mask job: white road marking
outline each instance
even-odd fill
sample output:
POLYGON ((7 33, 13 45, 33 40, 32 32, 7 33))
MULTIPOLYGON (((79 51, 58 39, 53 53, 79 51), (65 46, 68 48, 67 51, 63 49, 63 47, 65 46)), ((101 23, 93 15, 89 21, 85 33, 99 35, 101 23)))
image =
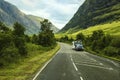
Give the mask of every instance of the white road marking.
POLYGON ((92 58, 85 54, 86 53, 85 51, 82 55, 87 59, 92 61, 97 62, 97 60, 96 60, 93 58, 92 58))
POLYGON ((80 80, 83 80, 82 76, 81 78, 80 76, 80 80))
POLYGON ((71 58, 72 63, 73 61, 73 59, 71 58))
POLYGON ((119 64, 118 64, 113 61, 110 62, 112 63, 116 66, 119 67, 119 64))
POLYGON ((61 74, 64 76, 66 76, 66 73, 61 74))
POLYGON ((117 67, 120 67, 120 65, 111 60, 107 59, 106 60, 110 62, 117 67))
POLYGON ((72 55, 70 55, 71 60, 72 59, 72 55))
POLYGON ((37 78, 37 77, 42 71, 48 64, 50 62, 51 62, 52 59, 50 59, 39 71, 35 76, 33 79, 34 80, 37 78))
POLYGON ((61 48, 60 48, 56 54, 48 61, 45 63, 45 64, 34 77, 32 80, 35 80, 42 71, 48 64, 49 63, 53 60, 53 59, 59 52, 61 48))
MULTIPOLYGON (((77 67, 74 62, 72 58, 72 55, 70 55, 71 60, 73 65, 75 69, 78 73, 79 75, 82 73, 79 72, 77 67)), ((80 76, 80 80, 82 80, 84 79, 80 76)))
POLYGON ((72 54, 70 57, 71 57, 71 60, 74 67, 77 72, 78 70, 72 58, 72 54))
POLYGON ((113 70, 113 68, 109 68, 109 70, 113 70))
POLYGON ((94 62, 97 62, 97 60, 93 59, 94 62))
POLYGON ((101 65, 103 65, 103 63, 98 63, 101 65))
POLYGON ((73 61, 73 65, 76 71, 78 71, 78 70, 74 62, 73 61))
POLYGON ((92 65, 84 64, 80 64, 76 63, 77 65, 86 66, 99 68, 103 69, 112 70, 114 69, 111 68, 103 67, 92 65))
POLYGON ((83 64, 94 65, 104 65, 101 63, 102 64, 93 62, 86 62, 82 61, 80 62, 75 62, 76 65, 76 63, 79 64, 83 64))

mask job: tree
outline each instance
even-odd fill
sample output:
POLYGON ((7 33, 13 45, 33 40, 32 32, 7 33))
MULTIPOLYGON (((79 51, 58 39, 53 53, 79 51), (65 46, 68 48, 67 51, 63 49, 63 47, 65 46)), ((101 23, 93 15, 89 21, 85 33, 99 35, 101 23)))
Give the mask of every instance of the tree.
POLYGON ((7 26, 1 22, 0 23, 0 32, 3 32, 1 33, 9 31, 9 28, 5 27, 7 26))
POLYGON ((25 29, 24 28, 21 24, 17 23, 14 24, 14 29, 13 31, 8 28, 2 23, 0 21, 0 67, 9 65, 11 63, 17 62, 20 58, 20 57, 24 56, 23 57, 27 55, 27 51, 25 43, 27 40, 29 43, 29 36, 28 36, 24 34, 25 29))
POLYGON ((31 39, 32 43, 37 44, 38 44, 38 37, 35 33, 32 37, 32 41, 31 39))
POLYGON ((112 37, 109 35, 104 35, 101 39, 102 44, 103 42, 102 47, 104 48, 110 45, 111 41, 112 41, 112 37))
POLYGON ((104 34, 105 33, 101 30, 96 30, 98 31, 93 31, 93 33, 91 37, 92 40, 97 40, 101 38, 104 34))
POLYGON ((14 41, 15 45, 18 49, 21 56, 26 56, 27 54, 27 52, 25 42, 25 36, 24 31, 25 33, 25 28, 20 24, 17 22, 14 24, 13 36, 14 34, 14 41))
POLYGON ((12 34, 12 31, 6 27, 3 23, 0 23, 0 67, 5 65, 9 65, 7 64, 12 63, 18 60, 19 58, 19 56, 18 49, 15 47, 14 38, 12 34))
POLYGON ((68 40, 70 41, 74 41, 74 39, 72 37, 68 40))
POLYGON ((50 31, 51 23, 46 19, 42 22, 41 23, 41 31, 38 36, 38 44, 44 46, 51 46, 55 44, 56 42, 53 31, 51 29, 50 31))
POLYGON ((91 36, 91 42, 93 43, 91 45, 92 50, 95 50, 95 51, 103 49, 105 47, 104 42, 106 42, 106 38, 103 31, 102 30, 93 31, 92 36, 91 36), (104 41, 104 42, 103 41, 104 41))
POLYGON ((13 44, 13 37, 9 34, 1 33, 0 36, 0 51, 5 48, 11 45, 12 42, 13 44))
POLYGON ((77 33, 76 40, 84 40, 85 37, 84 36, 82 33, 79 33, 78 35, 77 33))
POLYGON ((25 35, 25 40, 26 42, 30 42, 31 41, 29 36, 27 35, 25 35))
POLYGON ((13 26, 14 28, 13 34, 17 36, 19 36, 19 37, 24 35, 25 29, 22 25, 17 22, 13 24, 15 25, 13 26))
POLYGON ((43 23, 42 21, 41 24, 41 31, 44 32, 50 31, 50 29, 51 23, 47 20, 49 19, 44 19, 43 23))
POLYGON ((64 38, 65 41, 68 41, 69 39, 67 35, 65 35, 64 38))
POLYGON ((110 45, 117 48, 120 48, 120 37, 117 37, 112 40, 110 45))

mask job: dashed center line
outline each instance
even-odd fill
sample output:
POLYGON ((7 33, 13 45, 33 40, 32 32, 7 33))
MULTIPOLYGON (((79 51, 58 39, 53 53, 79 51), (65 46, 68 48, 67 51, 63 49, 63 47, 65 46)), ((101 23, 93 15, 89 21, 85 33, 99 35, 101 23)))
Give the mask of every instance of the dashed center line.
MULTIPOLYGON (((71 60, 74 67, 77 72, 78 72, 78 69, 75 64, 72 58, 72 55, 70 55, 71 60)), ((80 80, 84 80, 83 79, 80 75, 80 80)), ((80 72, 79 74, 81 74, 80 72)))
POLYGON ((103 63, 98 63, 101 65, 103 65, 103 63))
POLYGON ((83 80, 82 76, 81 78, 80 76, 80 80, 83 80))
POLYGON ((94 62, 98 62, 94 59, 93 60, 94 62))
POLYGON ((78 71, 78 70, 74 62, 73 61, 73 65, 76 71, 78 71))
POLYGON ((72 58, 72 56, 70 56, 71 58, 72 63, 76 71, 78 71, 78 70, 72 58))

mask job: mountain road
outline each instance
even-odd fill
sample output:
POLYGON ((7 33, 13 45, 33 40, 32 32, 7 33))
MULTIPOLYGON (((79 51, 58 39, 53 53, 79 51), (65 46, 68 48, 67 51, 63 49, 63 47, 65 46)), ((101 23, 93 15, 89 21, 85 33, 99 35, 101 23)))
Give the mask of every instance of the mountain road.
POLYGON ((49 60, 49 63, 45 65, 43 69, 35 76, 33 80, 120 80, 120 67, 119 62, 116 62, 112 60, 110 60, 106 58, 100 57, 89 53, 85 51, 78 51, 72 50, 72 46, 64 43, 59 43, 61 46, 61 48, 51 60, 50 62, 49 60))

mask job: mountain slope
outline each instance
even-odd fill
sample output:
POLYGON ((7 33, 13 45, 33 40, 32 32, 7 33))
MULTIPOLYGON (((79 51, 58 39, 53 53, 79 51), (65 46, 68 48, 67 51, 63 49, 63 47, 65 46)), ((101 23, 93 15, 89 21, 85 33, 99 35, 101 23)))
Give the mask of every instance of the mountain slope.
POLYGON ((82 33, 87 36, 87 35, 91 35, 93 31, 102 30, 107 34, 109 34, 113 36, 120 36, 120 21, 117 22, 115 21, 111 23, 102 24, 94 26, 89 27, 89 28, 81 30, 72 34, 72 35, 74 38, 77 34, 82 33))
POLYGON ((79 31, 80 29, 84 29, 89 27, 92 26, 96 25, 110 22, 118 20, 120 20, 120 0, 86 0, 83 4, 78 10, 76 13, 73 17, 60 32, 65 32, 70 29, 74 29, 75 31, 79 31))
MULTIPOLYGON (((40 21, 41 23, 44 19, 43 18, 31 15, 28 15, 29 18, 33 20, 36 24, 38 26, 40 26, 40 21)), ((56 33, 60 30, 52 24, 51 27, 51 31, 52 29, 54 33, 56 33)))
POLYGON ((27 15, 23 13, 15 6, 3 0, 0 0, 0 21, 3 22, 10 27, 11 25, 12 27, 15 22, 18 22, 23 25, 26 29, 26 33, 31 34, 38 33, 40 29, 40 22, 39 24, 34 21, 35 20, 31 18, 27 15))

